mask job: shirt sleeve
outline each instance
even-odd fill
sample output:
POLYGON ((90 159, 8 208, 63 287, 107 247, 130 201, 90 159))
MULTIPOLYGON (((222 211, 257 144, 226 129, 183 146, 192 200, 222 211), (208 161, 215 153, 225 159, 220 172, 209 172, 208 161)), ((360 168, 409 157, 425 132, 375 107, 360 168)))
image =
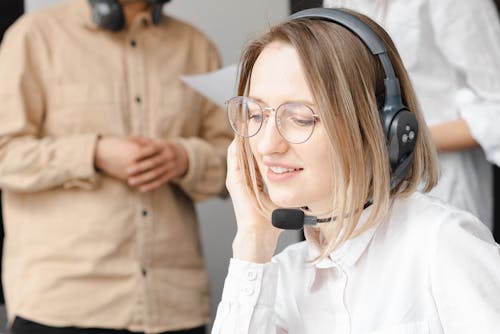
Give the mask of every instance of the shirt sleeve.
POLYGON ((23 17, 7 32, 0 50, 0 188, 16 191, 30 192, 43 190, 57 186, 89 188, 96 186, 98 180, 94 166, 94 157, 97 134, 81 134, 58 138, 43 137, 43 125, 46 109, 46 102, 43 70, 48 67, 48 63, 42 60, 48 53, 46 45, 35 27, 33 27, 29 18, 23 17))
MULTIPOLYGON (((228 196, 225 186, 227 147, 234 136, 228 122, 224 111, 209 100, 204 98, 202 109, 202 123, 198 137, 193 137, 176 139, 177 142, 184 146, 187 152, 189 161, 189 166, 186 175, 177 181, 180 186, 189 196, 195 200, 202 200, 212 196, 218 195, 222 197, 228 196)), ((213 71, 219 68, 220 63, 218 53, 211 43, 208 43, 208 50, 202 53, 207 61, 206 72, 213 71)))
POLYGON ((275 310, 275 303, 278 280, 279 264, 272 262, 264 264, 252 263, 235 259, 231 259, 228 272, 225 283, 221 302, 219 304, 212 332, 212 334, 287 334, 285 330, 277 326, 277 316, 275 310))
POLYGON ((463 87, 456 98, 460 104, 459 113, 466 122, 474 138, 481 146, 490 162, 500 165, 500 132, 496 127, 500 122, 500 25, 495 5, 489 0, 479 0, 475 1, 465 0, 429 0, 429 8, 432 24, 437 44, 440 48, 443 56, 457 69, 457 80, 463 80, 463 87))
POLYGON ((435 251, 430 270, 432 287, 438 312, 445 333, 463 334, 474 333, 491 334, 498 333, 500 326, 500 246, 495 243, 487 227, 470 214, 457 213, 440 226, 437 236, 435 251))

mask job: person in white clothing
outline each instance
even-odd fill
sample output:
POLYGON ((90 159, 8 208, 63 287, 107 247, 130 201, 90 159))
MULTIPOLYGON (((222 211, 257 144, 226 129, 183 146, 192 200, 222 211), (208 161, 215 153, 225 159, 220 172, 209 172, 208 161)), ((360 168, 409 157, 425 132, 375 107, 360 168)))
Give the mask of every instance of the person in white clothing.
POLYGON ((324 0, 324 6, 349 8, 369 16, 382 26, 389 34, 397 46, 410 77, 434 142, 438 148, 441 174, 438 184, 430 193, 462 209, 470 211, 480 218, 489 228, 493 230, 493 179, 491 163, 500 165, 500 131, 496 128, 500 121, 500 24, 494 3, 489 0, 324 0))
POLYGON ((432 189, 438 178, 436 151, 420 110, 409 79, 394 45, 384 30, 370 19, 356 12, 334 9, 317 8, 298 13, 249 44, 243 53, 239 71, 238 95, 227 102, 228 118, 237 136, 228 149, 228 174, 226 183, 232 199, 238 226, 222 298, 218 308, 212 333, 293 334, 410 334, 497 334, 500 330, 500 248, 485 225, 473 215, 423 193, 432 189), (299 228, 304 226, 306 241, 292 245, 274 257, 276 243, 283 228, 299 228))

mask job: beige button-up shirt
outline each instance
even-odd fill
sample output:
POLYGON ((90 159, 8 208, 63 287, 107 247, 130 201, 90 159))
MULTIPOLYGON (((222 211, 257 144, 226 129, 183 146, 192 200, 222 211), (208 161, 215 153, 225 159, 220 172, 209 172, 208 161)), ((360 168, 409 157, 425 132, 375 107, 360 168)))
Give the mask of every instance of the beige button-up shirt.
POLYGON ((152 25, 149 12, 137 18, 129 29, 115 33, 102 30, 92 24, 90 8, 86 0, 71 0, 21 18, 8 32, 0 49, 0 187, 3 191, 5 230, 4 268, 3 279, 10 320, 16 315, 53 326, 122 328, 134 331, 155 332, 201 326, 209 321, 209 287, 201 249, 193 201, 224 193, 226 148, 232 136, 223 111, 184 85, 178 76, 210 71, 219 67, 219 58, 213 45, 194 28, 171 17, 163 17, 159 25, 152 25), (123 182, 96 171, 94 167, 95 146, 98 135, 126 136, 130 134, 167 139, 181 143, 189 153, 189 170, 182 179, 144 194, 123 182))

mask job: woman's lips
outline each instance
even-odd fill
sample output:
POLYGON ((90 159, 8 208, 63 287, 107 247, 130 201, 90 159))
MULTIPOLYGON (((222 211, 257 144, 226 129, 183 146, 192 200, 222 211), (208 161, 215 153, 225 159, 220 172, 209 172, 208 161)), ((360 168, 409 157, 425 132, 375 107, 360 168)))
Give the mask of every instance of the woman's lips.
POLYGON ((267 177, 268 181, 273 182, 284 182, 289 180, 293 178, 303 171, 303 169, 301 168, 295 168, 280 166, 267 166, 267 177))

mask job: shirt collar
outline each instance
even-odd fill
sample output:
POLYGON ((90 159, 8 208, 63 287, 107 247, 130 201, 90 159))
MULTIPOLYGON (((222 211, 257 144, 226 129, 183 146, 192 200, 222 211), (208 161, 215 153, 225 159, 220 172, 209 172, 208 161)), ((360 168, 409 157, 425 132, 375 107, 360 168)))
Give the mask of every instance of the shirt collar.
MULTIPOLYGON (((339 248, 335 250, 326 258, 314 263, 311 263, 310 269, 312 275, 308 285, 309 290, 312 288, 317 276, 317 271, 330 268, 334 268, 345 269, 354 266, 368 247, 375 233, 377 228, 380 224, 376 224, 355 238, 348 240, 339 248)), ((314 259, 320 256, 320 250, 317 244, 312 238, 312 233, 311 229, 304 229, 308 249, 309 259, 314 259)), ((368 218, 371 207, 369 207, 362 212, 358 226, 362 227, 368 218)))

